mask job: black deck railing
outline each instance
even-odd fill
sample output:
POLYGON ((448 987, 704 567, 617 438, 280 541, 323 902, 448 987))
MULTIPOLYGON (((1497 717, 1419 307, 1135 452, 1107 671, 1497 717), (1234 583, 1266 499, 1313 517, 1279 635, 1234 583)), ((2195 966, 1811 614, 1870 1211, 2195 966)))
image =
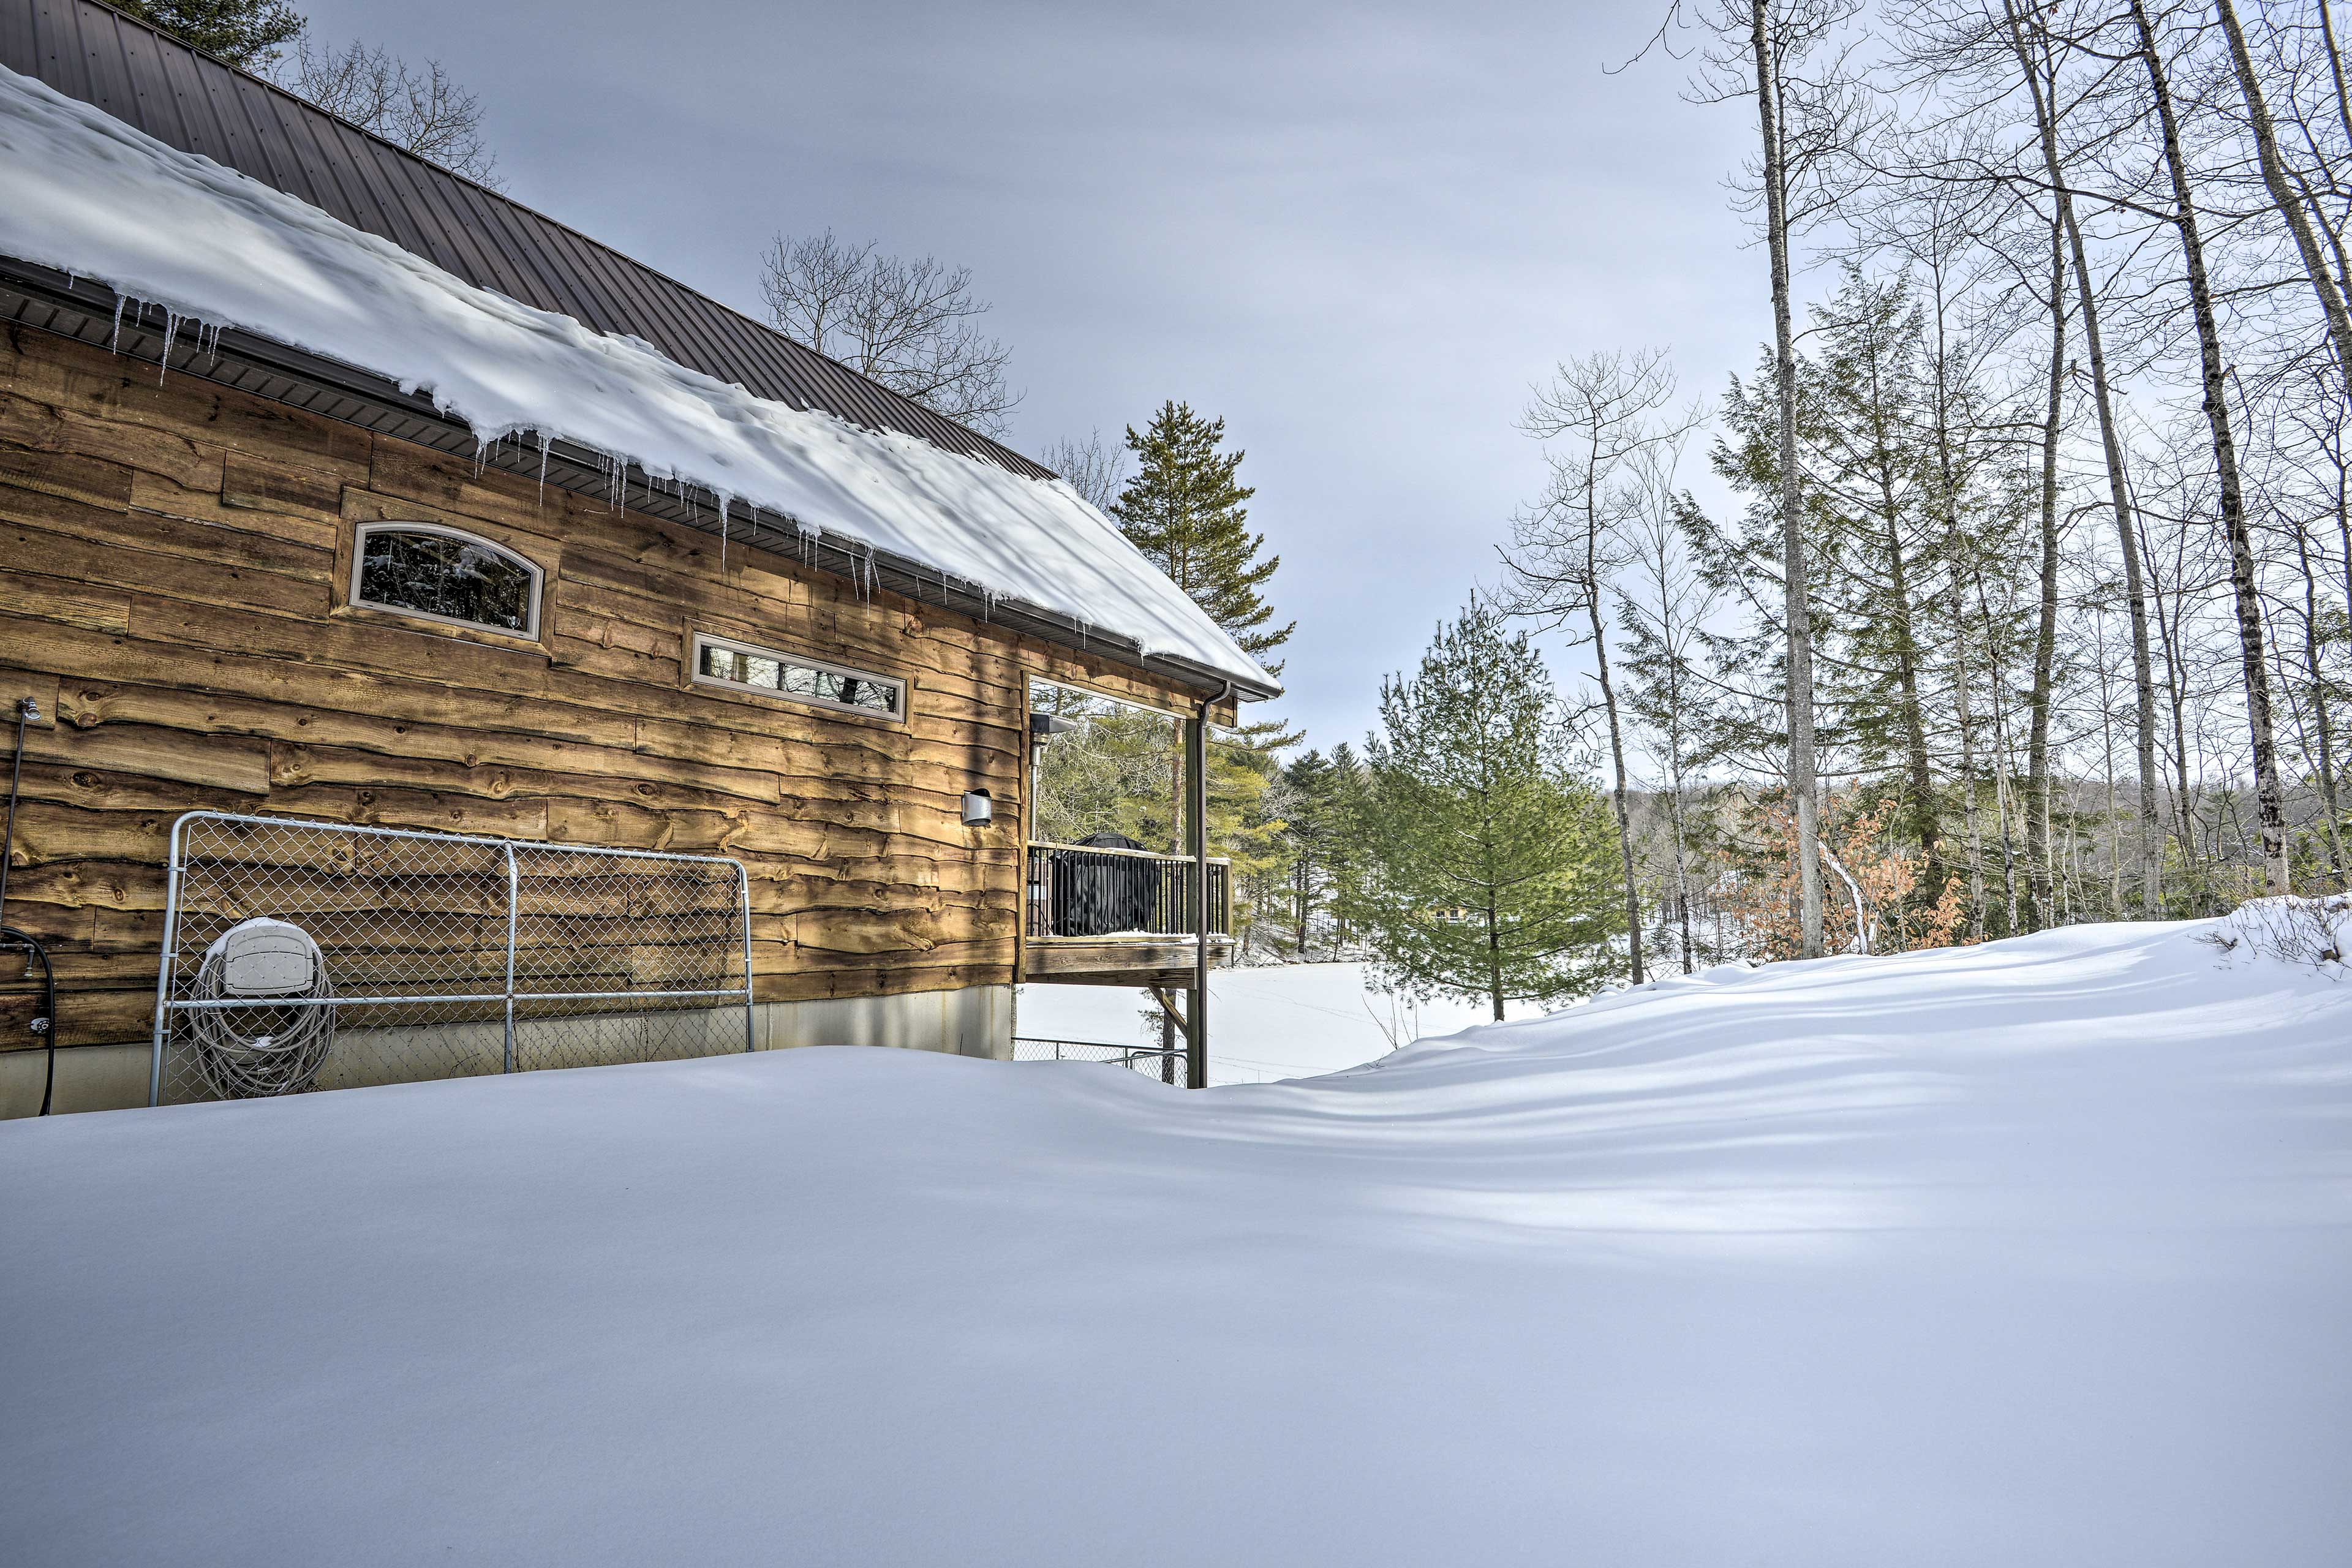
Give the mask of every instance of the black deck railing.
MULTIPOLYGON (((1197 929, 1192 898, 1194 863, 1191 858, 1134 850, 1034 843, 1028 846, 1028 934, 1033 937, 1192 936, 1197 929)), ((1232 892, 1229 863, 1221 858, 1208 862, 1209 931, 1216 937, 1232 934, 1232 892)))

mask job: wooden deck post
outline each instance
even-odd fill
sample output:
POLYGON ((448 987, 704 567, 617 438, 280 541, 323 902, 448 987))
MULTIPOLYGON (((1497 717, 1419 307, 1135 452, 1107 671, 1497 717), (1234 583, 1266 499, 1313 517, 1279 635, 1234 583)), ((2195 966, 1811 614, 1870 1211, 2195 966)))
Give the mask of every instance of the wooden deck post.
POLYGON ((1187 1084, 1193 1089, 1205 1087, 1207 1066, 1207 1029, 1210 958, 1209 857, 1207 813, 1206 742, 1209 706, 1204 700, 1198 714, 1185 721, 1185 754, 1189 823, 1192 853, 1194 933, 1193 974, 1191 1002, 1187 1010, 1187 1084))

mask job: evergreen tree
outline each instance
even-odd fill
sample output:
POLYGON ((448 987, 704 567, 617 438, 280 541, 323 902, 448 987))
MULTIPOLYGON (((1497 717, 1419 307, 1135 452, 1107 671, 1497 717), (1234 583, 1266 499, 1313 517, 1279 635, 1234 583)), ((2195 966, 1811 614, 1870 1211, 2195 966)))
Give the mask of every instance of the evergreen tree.
MULTIPOLYGON (((1260 591, 1281 563, 1278 555, 1259 559, 1265 538, 1248 530, 1245 504, 1255 492, 1236 478, 1244 452, 1220 452, 1224 431, 1223 419, 1203 420, 1186 405, 1170 401, 1141 434, 1128 426, 1126 443, 1138 458, 1139 470, 1118 497, 1113 514, 1126 535, 1249 653, 1261 658, 1292 637, 1296 622, 1271 628, 1273 611, 1260 591)), ((1269 671, 1279 675, 1281 665, 1269 662, 1269 671)))
POLYGON ((1312 749, 1286 765, 1281 774, 1280 790, 1288 865, 1289 942, 1294 952, 1306 957, 1314 950, 1318 927, 1330 906, 1333 884, 1333 856, 1341 827, 1339 791, 1343 781, 1332 760, 1312 749))
POLYGON ((1350 876, 1346 902, 1375 954, 1379 977, 1392 989, 1487 1000, 1497 1020, 1512 999, 1558 1002, 1587 990, 1618 966, 1612 936, 1622 889, 1611 815, 1599 794, 1573 770, 1549 672, 1526 634, 1507 635, 1501 613, 1475 600, 1453 626, 1442 627, 1414 677, 1383 681, 1381 733, 1370 737, 1367 796, 1351 826, 1362 860, 1350 876))
POLYGON ((1329 825, 1325 852, 1328 869, 1327 909, 1330 931, 1328 950, 1335 959, 1355 950, 1361 933, 1354 922, 1352 891, 1365 882, 1364 826, 1370 814, 1370 776, 1362 761, 1349 742, 1337 742, 1330 754, 1327 812, 1329 825))
MULTIPOLYGON (((1817 662, 1817 738, 1823 777, 1850 770, 1863 792, 1841 809, 1879 816, 1917 864, 1906 889, 1872 922, 1891 951, 1928 931, 1957 877, 1977 877, 1983 863, 1977 777, 1988 758, 1996 794, 1993 834, 2006 834, 2014 804, 2008 776, 2011 675, 2031 666, 2020 586, 2035 562, 2019 444, 2010 437, 2023 416, 1991 405, 1968 344, 1930 342, 1924 311, 1906 274, 1873 277, 1849 266, 1840 291, 1815 314, 1816 353, 1799 359, 1796 451, 1804 472, 1802 528, 1817 662)), ((1687 527, 1709 587, 1729 597, 1777 566, 1781 549, 1779 408, 1763 376, 1730 384, 1715 468, 1751 500, 1744 521, 1724 528, 1691 509, 1687 527)), ((1781 702, 1729 704, 1720 711, 1717 754, 1759 757, 1777 744, 1781 702)), ((1739 645, 1721 647, 1722 663, 1752 674, 1756 689, 1769 694, 1785 673, 1774 656, 1781 642, 1768 603, 1739 645)), ((1834 903, 1848 881, 1832 843, 1823 852, 1834 903)), ((1999 853, 2006 876, 2014 866, 2014 847, 2005 837, 1999 853)))
POLYGON ((275 60, 280 47, 295 39, 305 29, 305 19, 282 0, 115 0, 117 8, 232 65, 257 69, 275 60))
MULTIPOLYGON (((1044 842, 1075 843, 1099 832, 1120 832, 1159 853, 1186 853, 1183 795, 1170 784, 1173 767, 1180 780, 1183 745, 1181 726, 1165 713, 1088 696, 1066 688, 1042 684, 1033 700, 1034 710, 1080 721, 1082 728, 1054 739, 1037 777, 1034 830, 1044 842)), ((1233 858, 1237 877, 1260 877, 1282 863, 1284 822, 1268 792, 1279 770, 1267 750, 1217 739, 1213 733, 1207 777, 1211 853, 1233 858)))
MULTIPOLYGON (((1118 832, 1159 852, 1178 851, 1181 823, 1168 788, 1169 753, 1180 742, 1176 725, 1166 714, 1085 696, 1066 687, 1040 686, 1034 710, 1081 722, 1081 729, 1055 737, 1035 776, 1033 830, 1042 841, 1070 844, 1099 833, 1118 832)), ((1213 817, 1219 804, 1213 796, 1213 817)))
MULTIPOLYGON (((1244 453, 1221 451, 1224 421, 1203 419, 1184 404, 1170 401, 1141 433, 1129 426, 1125 443, 1138 458, 1138 472, 1126 484, 1111 511, 1125 534, 1246 651, 1260 658, 1292 637, 1295 622, 1271 628, 1273 611, 1261 592, 1280 564, 1278 555, 1260 559, 1264 537, 1248 531, 1245 502, 1255 493, 1236 477, 1244 453)), ((1208 752, 1212 853, 1231 857, 1238 889, 1248 877, 1263 883, 1279 861, 1280 817, 1265 808, 1263 797, 1276 773, 1273 754, 1300 739, 1276 721, 1259 721, 1212 734, 1208 752)), ((1169 798, 1181 803, 1184 784, 1181 745, 1168 755, 1169 798)), ((1270 672, 1279 675, 1281 664, 1266 660, 1270 672)))
POLYGON ((1234 896, 1235 959, 1242 963, 1256 961, 1268 947, 1278 952, 1288 926, 1286 908, 1291 847, 1287 840, 1285 793, 1277 788, 1282 774, 1270 750, 1243 743, 1213 744, 1208 752, 1211 852, 1227 858, 1234 896))
POLYGON ((1906 276, 1874 279, 1849 264, 1843 287, 1820 313, 1823 348, 1818 363, 1801 363, 1799 444, 1817 504, 1811 510, 1824 576, 1814 579, 1825 632, 1822 677, 1828 702, 1843 711, 1847 733, 1867 767, 1902 781, 1904 818, 1925 859, 1927 902, 1942 892, 1941 825, 1925 704, 1927 626, 1933 616, 1926 578, 1941 540, 1928 402, 1932 387, 1924 319, 1906 276))

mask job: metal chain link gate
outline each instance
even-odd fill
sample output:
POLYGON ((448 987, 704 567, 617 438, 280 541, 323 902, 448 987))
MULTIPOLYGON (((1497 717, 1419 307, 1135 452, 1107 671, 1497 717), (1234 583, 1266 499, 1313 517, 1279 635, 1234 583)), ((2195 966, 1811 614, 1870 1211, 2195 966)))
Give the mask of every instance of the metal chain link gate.
POLYGON ((1013 1061, 1065 1061, 1099 1064, 1126 1068, 1174 1087, 1188 1087, 1189 1076, 1188 1056, 1183 1048, 1015 1037, 1013 1041, 1013 1061))
POLYGON ((574 1066, 688 1058, 754 1048, 748 874, 736 859, 341 825, 286 818, 193 811, 173 825, 154 1030, 150 1104, 250 1094, 257 1079, 321 1089, 574 1066), (236 965, 248 948, 257 953, 247 975, 291 974, 285 953, 302 955, 307 984, 240 984, 236 965), (276 1077, 252 1070, 253 1062, 277 1063, 276 1077))

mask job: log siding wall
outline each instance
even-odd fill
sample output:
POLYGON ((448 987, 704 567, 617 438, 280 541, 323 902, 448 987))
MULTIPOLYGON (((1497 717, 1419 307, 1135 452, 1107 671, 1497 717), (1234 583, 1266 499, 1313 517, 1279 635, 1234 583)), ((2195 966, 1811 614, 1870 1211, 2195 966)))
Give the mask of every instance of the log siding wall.
MULTIPOLYGON (((172 821, 195 807, 738 857, 751 869, 756 995, 780 1001, 1011 984, 1018 963, 1027 682, 1036 676, 1189 712, 1198 697, 1118 667, 803 568, 787 557, 730 545, 722 583, 718 539, 529 481, 20 326, 0 342, 0 700, 34 696, 46 718, 28 736, 5 918, 47 942, 58 971, 61 1043, 143 1039, 150 1029, 172 821), (476 532, 529 558, 546 574, 537 638, 457 628, 347 603, 356 525, 415 520, 476 532), (697 630, 907 679, 911 690, 904 721, 803 707, 691 681, 688 649, 697 630), (987 787, 1000 805, 991 829, 962 828, 959 798, 987 787)), ((31 1047, 32 994, 0 968, 0 1049, 31 1047)))

